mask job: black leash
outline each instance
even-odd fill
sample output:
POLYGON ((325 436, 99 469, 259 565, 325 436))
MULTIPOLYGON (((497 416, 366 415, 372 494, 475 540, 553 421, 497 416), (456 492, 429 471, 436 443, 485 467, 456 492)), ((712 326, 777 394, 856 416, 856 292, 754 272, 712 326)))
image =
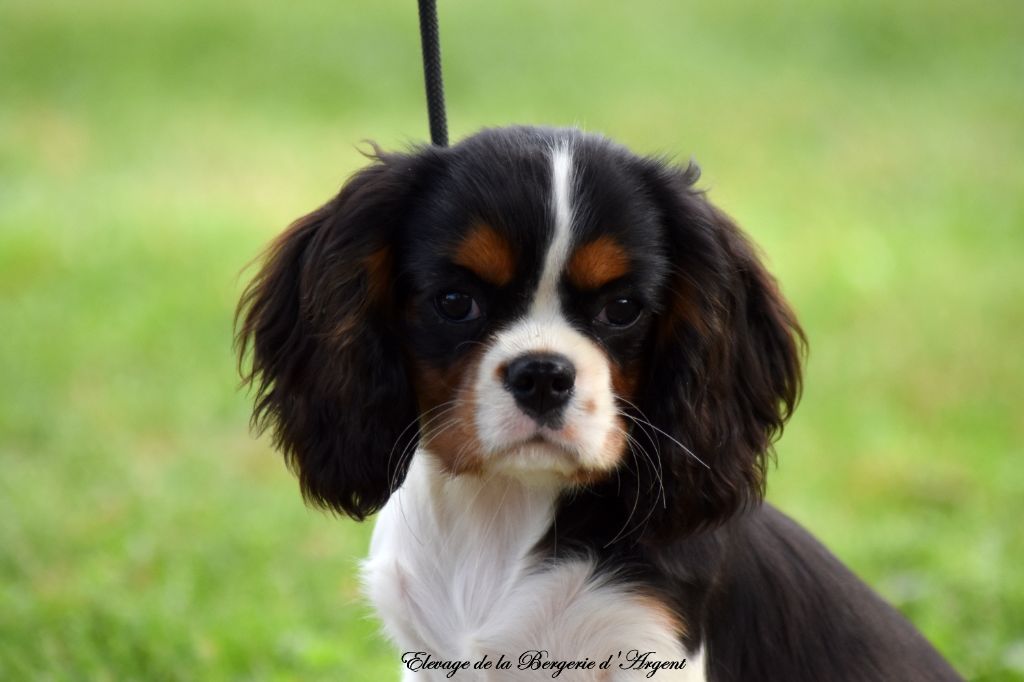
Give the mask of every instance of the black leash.
POLYGON ((421 39, 431 141, 435 146, 448 147, 448 139, 440 54, 438 18, 437 19, 436 0, 418 0, 421 39))

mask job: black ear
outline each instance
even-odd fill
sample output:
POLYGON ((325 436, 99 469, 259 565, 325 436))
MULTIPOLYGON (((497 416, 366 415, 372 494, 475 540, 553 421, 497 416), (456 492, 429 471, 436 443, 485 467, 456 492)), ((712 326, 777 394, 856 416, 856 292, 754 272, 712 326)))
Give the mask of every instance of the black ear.
POLYGON ((671 535, 717 525, 763 499, 766 463, 773 444, 798 401, 801 388, 801 361, 805 345, 804 335, 772 276, 766 271, 751 243, 734 223, 693 187, 700 173, 694 165, 682 170, 652 161, 645 168, 652 194, 660 208, 672 271, 666 291, 666 303, 651 341, 651 363, 641 404, 645 417, 664 433, 654 433, 660 452, 666 499, 654 519, 654 529, 671 535))
POLYGON ((414 156, 377 154, 373 164, 356 174, 330 202, 296 222, 268 248, 261 271, 245 290, 238 307, 236 344, 245 381, 256 389, 253 425, 260 430, 272 428, 275 443, 298 476, 304 498, 314 505, 342 512, 360 520, 379 509, 404 478, 409 458, 401 455, 418 440, 416 404, 404 363, 398 327, 395 276, 399 229, 421 187, 422 167, 429 162, 429 151, 414 156), (251 351, 251 366, 243 369, 251 351))

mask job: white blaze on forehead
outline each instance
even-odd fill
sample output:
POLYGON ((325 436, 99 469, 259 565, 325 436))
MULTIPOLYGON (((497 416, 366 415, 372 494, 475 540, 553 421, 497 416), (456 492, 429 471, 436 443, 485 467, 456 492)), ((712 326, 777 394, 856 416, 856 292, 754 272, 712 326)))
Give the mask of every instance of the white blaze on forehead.
POLYGON ((609 365, 603 351, 568 322, 563 313, 559 295, 559 284, 572 248, 574 211, 573 200, 574 183, 571 148, 566 140, 551 148, 552 176, 549 203, 552 232, 531 306, 525 316, 497 334, 481 362, 476 383, 476 427, 484 457, 497 456, 492 465, 513 471, 545 469, 567 475, 581 467, 591 470, 609 469, 616 464, 618 450, 612 447, 617 428, 609 365), (521 410, 503 383, 503 368, 514 358, 537 352, 557 353, 565 356, 576 369, 573 395, 565 409, 563 429, 542 428, 521 410), (571 459, 553 456, 549 447, 526 445, 539 434, 573 454, 571 459), (518 448, 519 455, 511 458, 507 453, 510 447, 518 448))
POLYGON ((568 142, 562 142, 552 148, 552 173, 551 206, 553 222, 553 232, 543 266, 540 279, 531 310, 533 315, 558 313, 560 309, 558 291, 558 285, 568 257, 571 243, 574 212, 572 205, 572 158, 568 142))

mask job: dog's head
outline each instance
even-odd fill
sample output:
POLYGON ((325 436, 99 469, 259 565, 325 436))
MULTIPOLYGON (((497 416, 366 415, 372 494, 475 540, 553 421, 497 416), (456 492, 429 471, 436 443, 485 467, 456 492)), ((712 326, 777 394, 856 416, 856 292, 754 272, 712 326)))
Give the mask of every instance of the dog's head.
POLYGON ((601 137, 570 130, 510 128, 482 132, 449 149, 423 148, 408 154, 378 154, 329 203, 298 221, 270 247, 263 269, 245 292, 239 308, 241 352, 252 359, 247 377, 257 387, 255 422, 272 428, 309 501, 361 519, 377 510, 402 481, 413 452, 419 448, 453 476, 505 475, 579 490, 616 480, 623 504, 659 508, 648 520, 655 529, 681 531, 714 525, 762 496, 765 458, 799 394, 801 333, 793 315, 743 233, 693 187, 698 171, 639 157, 601 137))

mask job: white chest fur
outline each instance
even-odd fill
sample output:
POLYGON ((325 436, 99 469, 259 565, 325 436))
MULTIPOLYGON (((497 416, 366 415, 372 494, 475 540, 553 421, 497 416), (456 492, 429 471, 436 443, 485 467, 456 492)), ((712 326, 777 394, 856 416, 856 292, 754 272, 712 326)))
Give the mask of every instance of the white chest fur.
POLYGON ((378 516, 369 556, 362 567, 365 590, 384 622, 385 630, 403 652, 427 652, 436 661, 497 661, 503 656, 512 666, 506 670, 459 670, 450 678, 447 669, 411 671, 403 667, 406 680, 491 680, 552 679, 554 669, 525 672, 519 667, 523 652, 544 651, 536 660, 555 662, 595 661, 593 668, 565 669, 553 679, 571 681, 647 679, 694 682, 704 679, 702 662, 682 649, 675 620, 656 601, 621 582, 595 575, 592 560, 576 559, 539 564, 529 552, 550 525, 557 496, 557 489, 540 485, 528 486, 510 479, 448 478, 436 471, 428 453, 417 452, 405 483, 378 516), (644 662, 678 662, 689 659, 685 668, 663 668, 655 671, 644 662), (638 653, 651 652, 646 659, 629 661, 638 653), (612 660, 604 669, 599 666, 611 656, 612 660))

